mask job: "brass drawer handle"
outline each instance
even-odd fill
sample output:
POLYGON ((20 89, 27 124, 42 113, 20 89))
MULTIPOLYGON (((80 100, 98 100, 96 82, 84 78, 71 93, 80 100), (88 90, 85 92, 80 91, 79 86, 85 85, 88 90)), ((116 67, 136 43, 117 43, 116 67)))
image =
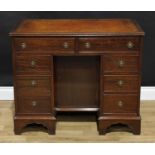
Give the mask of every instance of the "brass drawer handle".
POLYGON ((32 86, 35 86, 37 84, 36 80, 32 80, 31 83, 32 86))
POLYGON ((63 46, 66 50, 69 46, 70 45, 66 42, 64 42, 63 46))
POLYGON ((124 81, 123 80, 119 80, 117 83, 119 87, 120 86, 121 87, 124 83, 124 81))
POLYGON ((117 102, 119 103, 118 104, 117 103, 118 107, 122 108, 120 107, 123 107, 124 104, 121 100, 117 102))
POLYGON ((86 41, 85 46, 87 49, 90 48, 91 45, 88 41, 87 43, 86 41))
POLYGON ((35 106, 37 105, 37 101, 32 101, 32 106, 36 107, 35 106))
POLYGON ((32 60, 30 64, 31 64, 31 67, 35 67, 36 65, 36 61, 32 60))
POLYGON ((26 48, 26 43, 21 43, 21 48, 24 49, 26 48))
POLYGON ((119 67, 123 67, 125 63, 123 60, 119 60, 118 65, 119 67))
POLYGON ((130 49, 132 49, 134 45, 130 40, 127 44, 127 47, 130 49))

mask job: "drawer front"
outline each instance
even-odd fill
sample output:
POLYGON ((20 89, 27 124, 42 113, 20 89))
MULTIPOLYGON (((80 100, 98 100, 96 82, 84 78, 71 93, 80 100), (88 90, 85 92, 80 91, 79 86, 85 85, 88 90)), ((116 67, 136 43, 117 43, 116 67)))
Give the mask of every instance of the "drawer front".
POLYGON ((22 97, 23 96, 50 96, 51 94, 50 87, 45 87, 47 88, 43 87, 32 87, 34 88, 28 87, 21 87, 17 88, 17 94, 22 97))
POLYGON ((49 51, 53 52, 55 51, 59 52, 64 51, 68 53, 73 52, 74 50, 74 38, 62 38, 56 37, 58 38, 15 38, 14 41, 15 50, 18 51, 32 51, 33 53, 37 52, 38 53, 40 51, 49 51))
POLYGON ((128 73, 134 73, 134 74, 139 72, 139 56, 135 56, 121 55, 117 55, 119 56, 112 54, 104 54, 103 59, 103 73, 106 74, 123 73, 121 74, 128 73))
POLYGON ((105 94, 103 97, 103 107, 102 111, 105 113, 135 113, 137 112, 138 104, 138 96, 135 94, 126 94, 128 95, 124 94, 125 95, 119 94, 105 94))
POLYGON ((79 41, 79 50, 80 52, 85 51, 98 51, 102 52, 107 51, 136 51, 140 49, 140 39, 137 37, 106 37, 102 38, 102 37, 100 38, 80 38, 79 41))
POLYGON ((26 55, 21 55, 16 57, 16 73, 19 74, 33 74, 31 75, 36 74, 50 74, 51 72, 51 62, 52 60, 50 56, 42 56, 26 55))
POLYGON ((28 97, 32 96, 32 97, 36 96, 40 97, 41 96, 51 96, 51 89, 52 87, 50 77, 17 77, 16 80, 16 85, 17 95, 20 97, 24 97, 24 96, 28 97))
POLYGON ((17 88, 25 87, 32 88, 41 88, 39 87, 43 88, 47 88, 50 87, 51 83, 51 78, 53 77, 35 77, 31 76, 25 77, 26 76, 22 77, 24 76, 20 77, 16 77, 16 84, 17 88))
POLYGON ((127 92, 138 92, 140 86, 139 83, 139 76, 123 76, 115 75, 117 76, 113 75, 115 76, 110 75, 112 76, 108 75, 110 76, 106 75, 108 76, 104 76, 104 81, 103 79, 104 83, 103 81, 104 92, 107 93, 107 92, 110 93, 115 92, 113 93, 122 92, 120 93, 127 92))
POLYGON ((30 113, 34 114, 43 113, 50 113, 52 111, 51 98, 49 97, 36 97, 38 98, 34 97, 25 98, 23 97, 18 97, 17 104, 16 103, 17 109, 17 113, 30 113))

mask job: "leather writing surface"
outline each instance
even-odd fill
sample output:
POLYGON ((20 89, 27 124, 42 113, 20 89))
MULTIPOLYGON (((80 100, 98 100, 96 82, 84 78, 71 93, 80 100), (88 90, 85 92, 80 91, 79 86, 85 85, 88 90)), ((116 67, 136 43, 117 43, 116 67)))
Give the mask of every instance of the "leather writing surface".
POLYGON ((45 35, 53 35, 51 34, 58 35, 65 35, 72 34, 76 35, 83 34, 89 34, 94 35, 92 34, 105 35, 112 35, 119 34, 119 35, 123 34, 134 35, 138 34, 139 35, 143 35, 144 33, 138 25, 129 19, 96 19, 78 20, 74 19, 68 20, 59 20, 41 19, 36 20, 38 19, 34 20, 24 20, 15 30, 10 33, 10 35, 14 36, 19 35, 45 35))

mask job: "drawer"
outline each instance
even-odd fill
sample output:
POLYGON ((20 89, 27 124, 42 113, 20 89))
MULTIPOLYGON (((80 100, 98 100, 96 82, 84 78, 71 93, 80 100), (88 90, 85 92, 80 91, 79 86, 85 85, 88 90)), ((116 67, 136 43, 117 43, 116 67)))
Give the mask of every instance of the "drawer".
POLYGON ((103 82, 104 80, 103 84, 104 92, 112 93, 112 92, 116 93, 119 92, 123 93, 124 92, 138 92, 140 86, 139 81, 139 76, 134 76, 136 75, 131 76, 130 74, 130 76, 126 76, 112 75, 107 75, 103 77, 103 82))
POLYGON ((50 77, 39 77, 41 78, 35 77, 17 77, 16 80, 16 87, 17 95, 20 97, 24 97, 24 96, 28 97, 33 96, 31 97, 38 96, 51 96, 51 90, 52 86, 51 82, 50 77))
POLYGON ((58 38, 60 37, 54 38, 28 38, 24 37, 26 38, 15 38, 14 41, 14 46, 16 51, 32 51, 34 53, 41 51, 49 51, 53 52, 55 51, 59 52, 64 51, 68 53, 72 52, 73 54, 74 48, 74 38, 58 38))
POLYGON ((51 94, 51 87, 50 86, 48 87, 19 87, 17 88, 17 92, 18 96, 22 96, 20 97, 24 96, 28 96, 26 97, 33 96, 50 96, 51 94))
POLYGON ((51 83, 51 81, 52 77, 40 77, 28 76, 28 77, 26 76, 22 77, 24 76, 20 77, 22 76, 18 77, 17 75, 16 80, 16 84, 17 88, 25 87, 34 88, 41 88, 39 87, 43 88, 47 88, 50 87, 51 83))
POLYGON ((136 51, 140 49, 140 41, 139 37, 101 37, 95 38, 96 37, 92 38, 79 38, 79 50, 80 52, 89 51, 98 51, 102 52, 111 51, 136 51))
POLYGON ((132 73, 134 74, 139 72, 139 56, 123 55, 106 54, 104 54, 102 62, 103 62, 103 73, 106 74, 122 73, 122 74, 126 73, 130 74, 132 73))
POLYGON ((51 64, 52 58, 49 56, 43 56, 27 55, 23 55, 23 54, 19 56, 16 56, 16 73, 19 74, 33 74, 31 75, 35 74, 39 75, 40 74, 50 74, 51 72, 51 66, 52 62, 51 64))
POLYGON ((126 94, 128 95, 124 94, 105 94, 103 97, 103 107, 102 111, 105 113, 136 113, 138 109, 138 96, 135 94, 126 94))
POLYGON ((22 113, 22 114, 26 113, 24 114, 29 113, 35 114, 42 113, 51 113, 52 109, 51 98, 49 97, 31 97, 27 98, 23 97, 18 97, 16 105, 17 113, 22 113))

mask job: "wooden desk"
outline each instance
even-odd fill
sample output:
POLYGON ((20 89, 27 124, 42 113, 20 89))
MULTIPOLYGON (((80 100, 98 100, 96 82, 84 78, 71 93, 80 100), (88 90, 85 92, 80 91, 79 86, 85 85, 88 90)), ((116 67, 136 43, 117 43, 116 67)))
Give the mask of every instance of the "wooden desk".
POLYGON ((12 38, 13 56, 14 80, 15 108, 14 127, 15 134, 20 134, 22 128, 31 123, 41 124, 47 127, 49 134, 55 134, 56 117, 59 111, 71 112, 85 112, 89 111, 96 112, 98 117, 97 123, 98 125, 98 130, 100 134, 105 134, 108 127, 119 123, 128 125, 132 130, 134 134, 140 134, 140 115, 139 111, 140 107, 141 61, 141 56, 143 41, 143 37, 144 33, 135 21, 127 19, 73 20, 50 20, 37 19, 33 20, 25 20, 18 25, 10 34, 12 38))

